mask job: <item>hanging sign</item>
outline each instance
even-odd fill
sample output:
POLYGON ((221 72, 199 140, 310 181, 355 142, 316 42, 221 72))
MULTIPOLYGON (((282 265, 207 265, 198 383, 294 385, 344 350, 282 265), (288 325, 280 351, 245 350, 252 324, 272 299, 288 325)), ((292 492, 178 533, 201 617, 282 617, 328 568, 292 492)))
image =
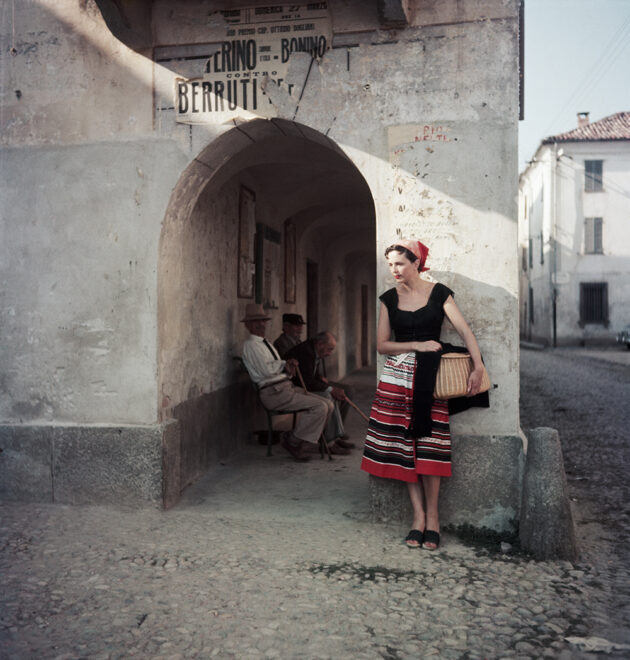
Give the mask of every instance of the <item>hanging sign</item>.
POLYGON ((256 116, 268 117, 277 115, 274 106, 263 90, 270 81, 283 86, 291 95, 294 86, 286 82, 291 54, 295 52, 306 53, 319 60, 331 46, 332 30, 327 1, 304 4, 285 4, 253 7, 219 11, 225 22, 224 33, 205 62, 203 74, 196 78, 175 78, 175 101, 176 121, 183 123, 202 123, 222 121, 249 113, 256 116))

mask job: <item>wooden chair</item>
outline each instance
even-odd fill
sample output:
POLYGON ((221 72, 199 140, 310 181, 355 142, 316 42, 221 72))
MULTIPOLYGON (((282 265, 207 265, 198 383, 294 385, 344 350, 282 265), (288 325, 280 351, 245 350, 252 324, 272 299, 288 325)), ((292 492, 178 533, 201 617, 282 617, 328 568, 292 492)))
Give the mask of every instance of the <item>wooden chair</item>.
MULTIPOLYGON (((272 410, 266 407, 265 406, 258 395, 258 400, 260 404, 265 411, 267 416, 268 431, 267 432, 267 456, 272 456, 273 432, 273 417, 283 415, 292 415, 292 424, 291 428, 294 429, 296 424, 297 413, 306 411, 308 409, 304 408, 293 410, 272 410)), ((320 446, 320 452, 323 450, 320 446)), ((258 394, 260 392, 256 390, 258 394)))
MULTIPOLYGON (((267 419, 267 456, 272 456, 273 432, 273 418, 277 416, 286 415, 292 415, 292 424, 291 428, 294 429, 296 424, 297 416, 298 412, 305 412, 307 408, 302 408, 295 410, 273 410, 266 407, 259 396, 260 392, 250 377, 250 382, 257 394, 258 401, 265 412, 267 419)), ((249 375, 240 356, 234 356, 234 360, 238 362, 240 369, 249 375)), ((323 434, 319 442, 320 456, 323 460, 324 454, 324 448, 322 444, 324 441, 323 434)))

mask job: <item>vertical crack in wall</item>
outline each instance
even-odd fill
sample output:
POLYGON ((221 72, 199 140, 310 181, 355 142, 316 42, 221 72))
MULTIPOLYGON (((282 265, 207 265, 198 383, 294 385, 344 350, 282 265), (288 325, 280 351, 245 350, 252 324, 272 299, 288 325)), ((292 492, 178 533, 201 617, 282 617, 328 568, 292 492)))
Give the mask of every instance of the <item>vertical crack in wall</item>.
POLYGON ((297 102, 293 117, 292 119, 295 120, 299 110, 300 104, 304 94, 309 78, 313 64, 316 58, 311 58, 311 59, 304 83, 300 92, 300 95, 297 102))

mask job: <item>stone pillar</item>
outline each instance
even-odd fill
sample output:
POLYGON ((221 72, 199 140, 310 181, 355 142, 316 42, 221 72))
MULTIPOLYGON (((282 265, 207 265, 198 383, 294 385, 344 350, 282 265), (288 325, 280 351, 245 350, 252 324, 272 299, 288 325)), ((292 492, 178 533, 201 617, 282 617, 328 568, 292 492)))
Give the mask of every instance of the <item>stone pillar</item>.
POLYGON ((521 547, 538 559, 564 559, 572 561, 577 558, 578 551, 559 436, 557 430, 547 427, 538 427, 527 432, 528 446, 523 483, 521 512, 519 534, 521 547))

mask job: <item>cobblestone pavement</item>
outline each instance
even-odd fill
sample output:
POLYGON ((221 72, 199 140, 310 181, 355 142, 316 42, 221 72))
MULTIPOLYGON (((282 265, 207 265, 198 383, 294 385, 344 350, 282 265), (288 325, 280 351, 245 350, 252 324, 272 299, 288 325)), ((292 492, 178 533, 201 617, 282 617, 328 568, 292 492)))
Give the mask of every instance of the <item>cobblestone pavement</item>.
MULTIPOLYGON (((630 368, 550 350, 523 352, 523 426, 552 425, 561 431, 583 554, 578 562, 537 562, 515 553, 503 554, 494 546, 471 546, 446 533, 439 551, 408 550, 400 541, 407 529, 368 522, 367 477, 358 470, 359 450, 330 462, 315 457, 308 465, 291 462, 279 448, 270 459, 257 444, 238 457, 219 466, 186 492, 180 505, 169 511, 30 504, 0 506, 0 657, 5 658, 338 658, 562 658, 629 657, 628 558, 627 410, 630 368), (585 650, 585 643, 598 644, 610 654, 585 650)), ((368 410, 375 375, 364 372, 352 378, 360 408, 368 410)), ((360 441, 366 424, 356 415, 350 417, 352 438, 360 441)))

